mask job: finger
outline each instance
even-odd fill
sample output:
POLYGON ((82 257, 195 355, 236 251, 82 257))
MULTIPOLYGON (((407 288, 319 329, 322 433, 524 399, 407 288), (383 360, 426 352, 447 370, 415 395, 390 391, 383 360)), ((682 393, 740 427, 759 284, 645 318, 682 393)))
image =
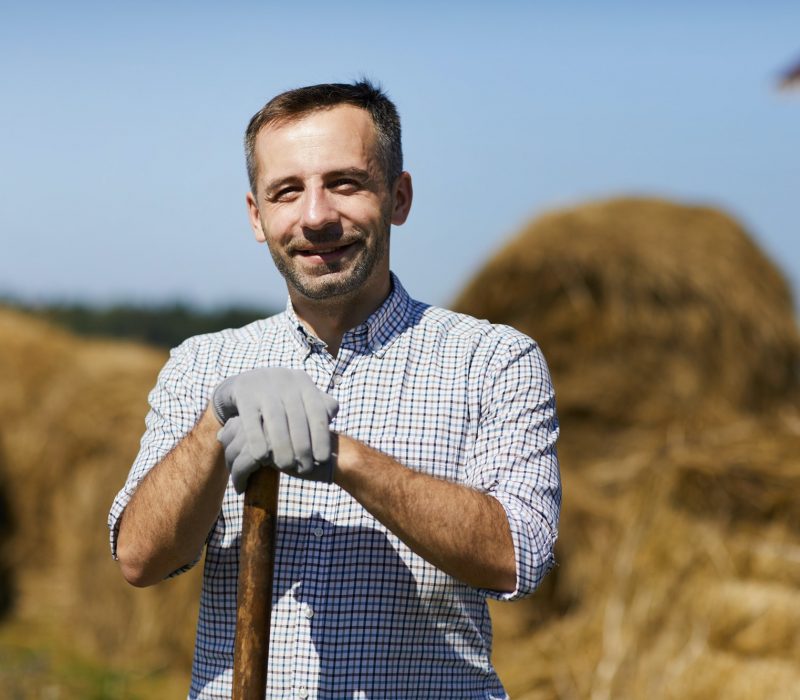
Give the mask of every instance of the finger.
MULTIPOLYGON (((330 457, 330 436, 328 403, 324 397, 328 396, 315 388, 313 392, 307 392, 303 397, 307 424, 311 442, 313 460, 319 463, 328 461, 330 457)), ((307 469, 300 473, 306 473, 313 468, 313 463, 310 463, 307 469)))
POLYGON ((217 431, 217 439, 223 446, 223 448, 227 447, 240 431, 241 420, 237 417, 232 417, 217 431))
POLYGON ((261 466, 245 451, 238 455, 232 464, 231 469, 231 478, 234 488, 238 494, 244 493, 249 477, 261 466))
POLYGON ((326 393, 322 393, 323 401, 327 414, 329 423, 335 418, 338 413, 339 407, 339 402, 333 397, 326 393))
POLYGON ((244 442, 244 434, 241 428, 241 422, 238 416, 230 419, 221 427, 217 433, 217 438, 223 448, 226 465, 230 471, 232 462, 242 449, 244 442))
POLYGON ((289 469, 294 465, 295 459, 284 403, 278 399, 262 400, 261 412, 266 439, 272 451, 272 461, 278 469, 285 470, 289 469))
POLYGON ((257 404, 248 402, 243 405, 239 405, 239 417, 241 420, 241 429, 245 435, 247 448, 251 456, 258 462, 266 460, 269 456, 269 438, 264 433, 264 427, 262 421, 262 414, 260 408, 257 404))
POLYGON ((288 426, 293 449, 294 460, 299 474, 309 473, 313 467, 313 459, 312 446, 313 442, 309 423, 312 418, 308 413, 309 404, 314 402, 305 403, 303 393, 299 392, 284 402, 288 426))
POLYGON ((224 452, 226 464, 229 470, 232 470, 232 466, 237 458, 243 454, 250 456, 249 450, 247 450, 246 442, 244 434, 242 431, 237 431, 225 447, 224 452))
POLYGON ((241 421, 237 416, 228 420, 225 425, 218 432, 218 438, 222 444, 224 453, 225 463, 229 471, 233 472, 233 465, 242 453, 249 457, 249 453, 246 447, 246 441, 244 433, 241 427, 241 421))

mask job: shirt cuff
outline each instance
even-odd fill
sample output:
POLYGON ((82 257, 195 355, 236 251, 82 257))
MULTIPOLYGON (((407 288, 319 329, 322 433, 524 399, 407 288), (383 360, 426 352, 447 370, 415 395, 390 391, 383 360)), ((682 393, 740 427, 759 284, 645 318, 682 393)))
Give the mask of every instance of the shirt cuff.
POLYGON ((552 528, 541 514, 528 506, 522 506, 516 497, 502 492, 488 493, 502 504, 507 517, 514 549, 517 578, 515 589, 510 592, 498 591, 490 589, 481 589, 482 593, 489 598, 500 601, 513 601, 532 594, 555 563, 554 548, 558 533, 552 528))

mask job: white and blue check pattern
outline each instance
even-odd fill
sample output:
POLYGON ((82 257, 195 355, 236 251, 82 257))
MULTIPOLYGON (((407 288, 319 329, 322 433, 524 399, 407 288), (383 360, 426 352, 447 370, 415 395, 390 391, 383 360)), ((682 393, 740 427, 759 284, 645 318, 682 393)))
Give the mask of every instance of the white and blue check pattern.
MULTIPOLYGON (((507 698, 490 662, 491 628, 485 597, 512 600, 532 592, 552 565, 562 491, 555 448, 558 431, 553 392, 546 364, 535 342, 517 331, 411 300, 394 275, 392 294, 366 322, 344 335, 337 357, 332 357, 321 342, 304 331, 289 303, 286 312, 241 328, 192 338, 173 351, 150 395, 151 407, 139 453, 125 485, 113 503, 109 519, 113 553, 120 516, 142 477, 188 433, 205 409, 215 386, 226 377, 260 366, 284 366, 306 370, 318 387, 336 397, 341 407, 332 427, 389 455, 410 468, 469 486, 498 498, 507 513, 515 546, 518 578, 516 591, 506 594, 468 587, 436 568, 411 551, 338 486, 281 477, 267 698, 334 699, 507 698)), ((231 692, 242 499, 229 484, 219 518, 208 538, 190 698, 230 698, 231 692)))

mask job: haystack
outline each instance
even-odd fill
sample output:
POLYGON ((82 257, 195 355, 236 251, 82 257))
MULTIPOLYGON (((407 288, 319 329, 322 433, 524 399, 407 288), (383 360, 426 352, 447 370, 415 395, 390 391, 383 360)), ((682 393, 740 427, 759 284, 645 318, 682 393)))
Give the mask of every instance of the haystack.
POLYGON ((0 374, 4 385, 0 397, 0 444, 4 448, 0 484, 7 499, 14 530, 5 533, 0 572, 17 593, 14 604, 3 624, 25 631, 26 638, 48 646, 81 651, 106 663, 121 661, 140 670, 169 667, 188 668, 196 619, 199 581, 194 573, 145 591, 126 585, 109 553, 106 521, 108 509, 135 456, 147 408, 146 397, 165 358, 165 353, 128 343, 81 339, 17 312, 0 308, 0 374))
POLYGON ((556 569, 531 600, 492 606, 496 632, 495 663, 512 696, 520 700, 559 698, 792 698, 800 687, 800 504, 800 411, 798 407, 798 334, 786 281, 736 222, 719 211, 653 200, 619 199, 549 214, 532 223, 485 265, 456 302, 457 309, 518 327, 540 341, 552 369, 562 427, 561 444, 564 502, 556 569))
POLYGON ((0 622, 10 611, 14 602, 15 588, 13 571, 9 559, 8 546, 14 530, 14 524, 11 509, 11 500, 8 493, 7 472, 4 452, 0 442, 0 622))
POLYGON ((797 391, 800 350, 790 291, 782 275, 733 219, 713 209, 650 199, 617 199, 554 212, 535 220, 485 265, 456 301, 455 309, 517 327, 540 341, 556 379, 561 415, 575 419, 585 416, 612 426, 707 420, 741 411, 757 412, 797 391))

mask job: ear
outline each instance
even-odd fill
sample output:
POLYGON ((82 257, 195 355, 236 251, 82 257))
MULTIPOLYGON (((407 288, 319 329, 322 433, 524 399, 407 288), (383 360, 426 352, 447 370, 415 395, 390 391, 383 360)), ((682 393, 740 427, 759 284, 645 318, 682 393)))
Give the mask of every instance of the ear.
POLYGON ((408 172, 403 171, 396 180, 393 190, 393 206, 391 223, 395 225, 402 225, 406 220, 409 214, 413 197, 413 189, 411 176, 408 172))
POLYGON ((246 198, 248 213, 250 224, 256 239, 260 244, 266 242, 266 237, 263 228, 257 203, 252 192, 248 192, 246 198))

